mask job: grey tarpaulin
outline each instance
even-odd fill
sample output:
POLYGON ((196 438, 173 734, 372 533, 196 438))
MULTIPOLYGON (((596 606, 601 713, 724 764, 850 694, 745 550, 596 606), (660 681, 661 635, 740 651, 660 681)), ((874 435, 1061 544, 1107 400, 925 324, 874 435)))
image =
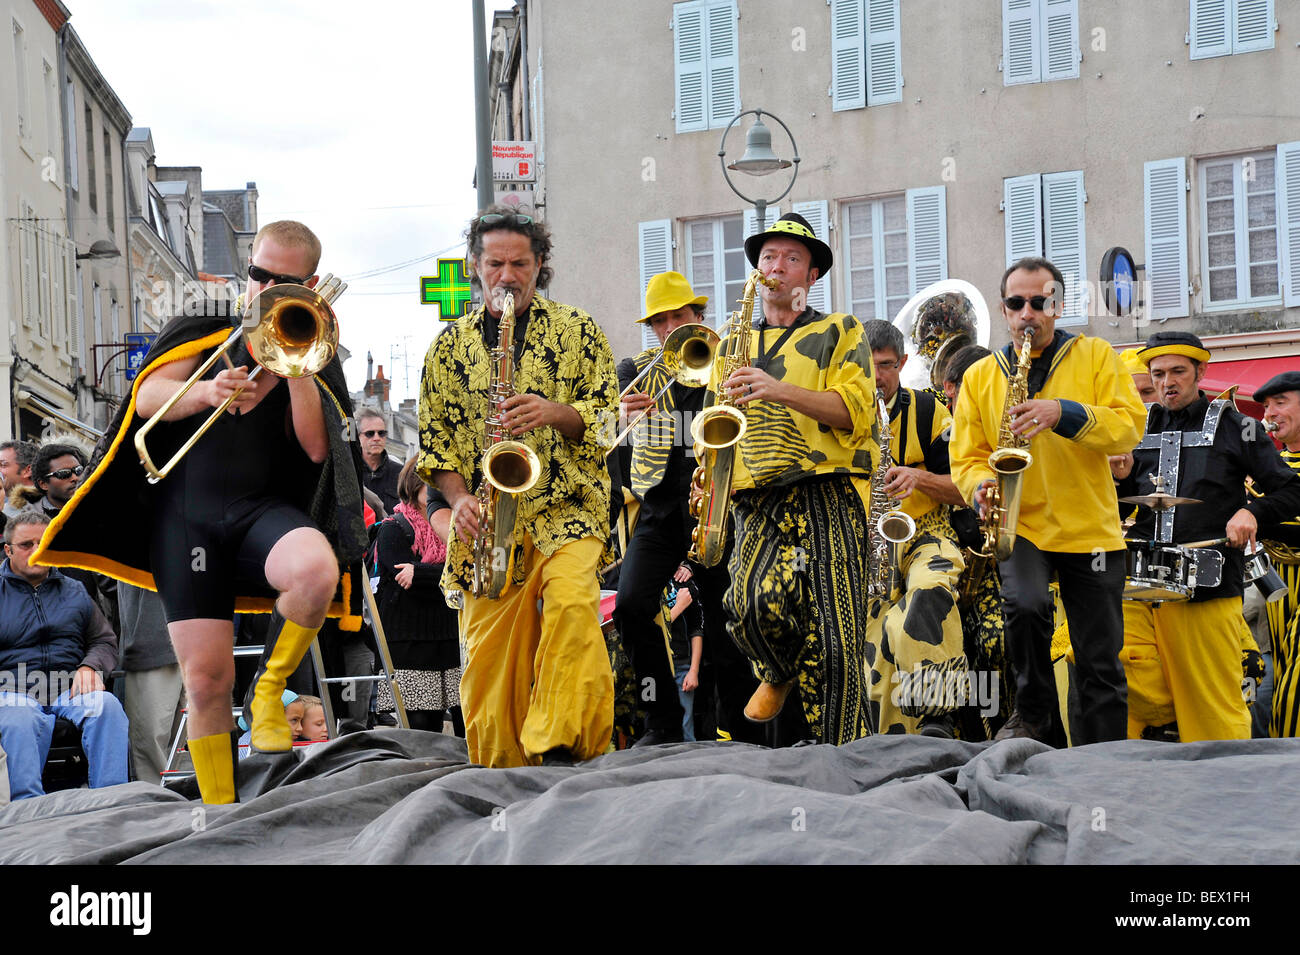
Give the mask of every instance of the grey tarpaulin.
POLYGON ((1281 740, 1172 744, 1127 741, 1056 751, 1028 740, 979 745, 914 737, 874 737, 846 745, 770 750, 739 744, 685 744, 611 754, 574 768, 483 769, 466 765, 464 743, 444 735, 412 731, 369 732, 320 745, 273 788, 234 806, 206 806, 140 782, 101 790, 71 790, 0 809, 0 863, 398 863, 500 862, 1194 863, 1300 863, 1300 818, 1279 808, 1300 786, 1300 740, 1281 740))

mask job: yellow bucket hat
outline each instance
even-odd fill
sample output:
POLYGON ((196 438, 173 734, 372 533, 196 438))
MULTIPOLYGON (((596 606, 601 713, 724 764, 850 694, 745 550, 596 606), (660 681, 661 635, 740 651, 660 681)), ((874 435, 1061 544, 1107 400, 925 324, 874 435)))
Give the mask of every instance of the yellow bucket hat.
POLYGON ((696 296, 689 282, 680 272, 668 271, 653 276, 648 282, 645 297, 645 315, 637 320, 637 323, 645 323, 653 316, 662 312, 675 310, 687 305, 704 306, 708 300, 708 296, 696 296))

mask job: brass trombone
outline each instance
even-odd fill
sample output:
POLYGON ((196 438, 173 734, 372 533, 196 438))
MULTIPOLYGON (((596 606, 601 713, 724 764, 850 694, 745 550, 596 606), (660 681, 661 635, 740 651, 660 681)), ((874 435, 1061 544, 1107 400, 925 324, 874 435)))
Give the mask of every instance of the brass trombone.
POLYGON ((298 378, 316 374, 332 360, 338 348, 338 324, 331 305, 346 289, 347 283, 328 274, 316 289, 294 284, 279 284, 266 289, 249 302, 239 328, 194 372, 188 380, 135 434, 134 443, 151 484, 160 482, 242 393, 242 387, 225 400, 162 468, 155 466, 145 444, 146 435, 207 372, 217 360, 223 358, 242 336, 246 336, 248 351, 258 366, 248 376, 248 381, 254 380, 264 368, 281 377, 298 378))
POLYGON ((620 403, 652 369, 661 364, 671 377, 654 397, 650 406, 635 417, 615 439, 606 453, 607 457, 643 419, 654 412, 658 401, 675 382, 694 388, 707 386, 720 337, 716 331, 701 323, 690 323, 678 327, 667 336, 658 356, 632 380, 619 396, 620 403))

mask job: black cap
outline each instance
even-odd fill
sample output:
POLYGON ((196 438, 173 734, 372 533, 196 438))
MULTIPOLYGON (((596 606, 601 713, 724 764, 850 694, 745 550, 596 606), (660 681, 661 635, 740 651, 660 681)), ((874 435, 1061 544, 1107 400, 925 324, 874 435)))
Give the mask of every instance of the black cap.
POLYGON ((1261 402, 1266 398, 1288 391, 1295 391, 1300 392, 1300 371, 1288 371, 1279 374, 1268 380, 1253 396, 1254 401, 1261 402))

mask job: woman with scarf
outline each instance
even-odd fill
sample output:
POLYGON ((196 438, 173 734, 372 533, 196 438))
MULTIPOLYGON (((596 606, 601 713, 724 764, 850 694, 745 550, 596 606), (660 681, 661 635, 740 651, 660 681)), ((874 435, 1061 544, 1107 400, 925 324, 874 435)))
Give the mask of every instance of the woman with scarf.
MULTIPOLYGON (((457 614, 447 607, 439 585, 446 553, 444 541, 451 512, 446 507, 425 518, 429 490, 415 472, 413 456, 403 467, 398 478, 399 501, 391 519, 380 523, 375 546, 380 575, 377 602, 411 728, 441 732, 446 712, 450 714, 456 736, 465 736, 459 694, 461 671, 457 614), (443 535, 436 534, 433 525, 441 523, 443 535)), ((391 710, 394 705, 387 684, 380 682, 378 709, 391 710)))

